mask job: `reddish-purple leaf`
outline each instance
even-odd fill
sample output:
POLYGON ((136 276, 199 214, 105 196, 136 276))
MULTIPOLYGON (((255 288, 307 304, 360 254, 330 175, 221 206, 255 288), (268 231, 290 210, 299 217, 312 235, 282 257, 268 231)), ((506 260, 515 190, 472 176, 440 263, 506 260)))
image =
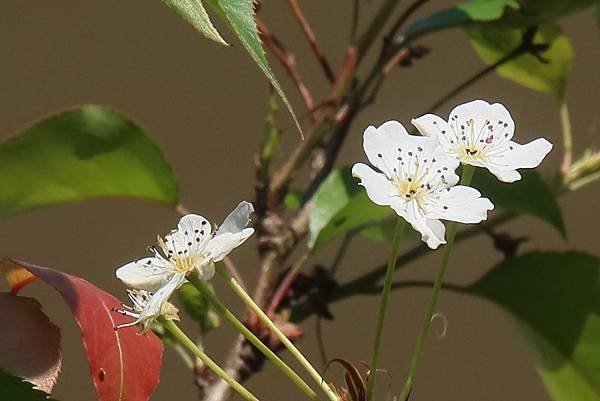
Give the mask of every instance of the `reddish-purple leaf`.
POLYGON ((33 298, 20 297, 10 293, 0 293, 0 355, 0 368, 14 375, 22 378, 34 384, 37 389, 50 393, 55 384, 61 368, 60 337, 60 329, 51 322, 41 309, 41 305, 33 298))
POLYGON ((80 329, 91 372, 92 379, 100 401, 147 401, 158 383, 163 351, 162 342, 151 332, 140 336, 134 327, 115 331, 114 326, 125 322, 125 318, 110 310, 121 305, 118 299, 81 278, 54 270, 10 259, 4 259, 0 265, 14 293, 37 277, 58 291, 69 306, 80 329))

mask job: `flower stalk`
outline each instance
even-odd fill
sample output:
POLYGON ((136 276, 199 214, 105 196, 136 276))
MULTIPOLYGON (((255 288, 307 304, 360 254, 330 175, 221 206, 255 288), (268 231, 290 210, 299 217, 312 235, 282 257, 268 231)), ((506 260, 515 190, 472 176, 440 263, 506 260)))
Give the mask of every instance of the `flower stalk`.
MULTIPOLYGON (((310 399, 314 401, 318 401, 319 397, 305 381, 296 373, 253 333, 221 302, 217 298, 212 290, 205 281, 199 278, 197 274, 192 274, 188 279, 202 294, 219 314, 232 324, 237 331, 241 334, 262 353, 269 360, 279 369, 310 399)), ((221 275, 225 274, 225 268, 222 263, 218 263, 216 268, 221 275)))
POLYGON ((370 365, 370 373, 367 385, 367 401, 374 399, 374 394, 376 378, 376 373, 378 368, 383 330, 388 300, 391 289, 394 274, 399 252, 402 237, 406 224, 405 220, 400 218, 397 222, 393 241, 392 250, 389 258, 383 287, 380 299, 379 311, 376 326, 374 343, 372 357, 370 365))
POLYGON ((226 272, 222 265, 216 265, 217 273, 225 279, 230 287, 252 311, 256 314, 259 319, 281 342, 307 372, 315 382, 319 385, 330 401, 339 401, 339 397, 335 392, 325 381, 318 372, 306 358, 293 344, 287 337, 254 301, 237 281, 226 272))
MULTIPOLYGON (((431 296, 424 320, 421 327, 418 335, 416 344, 405 381, 398 400, 403 401, 407 399, 411 390, 414 377, 421 357, 423 352, 423 348, 428 335, 431 324, 448 264, 451 251, 453 247, 457 229, 457 224, 453 222, 448 224, 447 241, 439 268, 434 283, 431 296)), ((463 165, 461 184, 466 186, 469 185, 473 177, 474 169, 471 165, 463 165)))
POLYGON ((159 318, 159 321, 167 331, 169 331, 179 342, 196 356, 210 369, 218 376, 228 383, 232 389, 236 391, 242 398, 248 401, 259 401, 257 397, 230 376, 204 352, 171 320, 159 318))

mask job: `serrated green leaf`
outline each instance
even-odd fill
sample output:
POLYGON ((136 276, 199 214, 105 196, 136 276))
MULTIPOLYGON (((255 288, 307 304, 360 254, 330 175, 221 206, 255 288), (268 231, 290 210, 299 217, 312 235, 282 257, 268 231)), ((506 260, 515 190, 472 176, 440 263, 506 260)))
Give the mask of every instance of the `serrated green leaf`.
POLYGON ((209 4, 214 8, 218 15, 227 22, 229 26, 238 38, 267 78, 277 93, 281 98, 292 117, 299 131, 301 131, 300 125, 286 96, 271 69, 266 58, 259 35, 257 26, 254 17, 254 4, 253 0, 209 0, 209 4))
POLYGON ((482 169, 477 169, 474 175, 470 186, 478 189, 484 196, 489 198, 494 203, 495 207, 510 212, 535 216, 550 224, 558 230, 563 236, 566 235, 566 231, 561 209, 554 194, 540 176, 535 170, 521 170, 522 179, 514 183, 502 183, 487 171, 482 169))
POLYGON ((207 38, 224 45, 229 45, 220 35, 212 23, 209 16, 200 0, 162 0, 165 4, 175 10, 179 15, 207 38))
POLYGON ((315 249, 339 235, 363 225, 388 218, 395 213, 389 208, 376 205, 368 198, 365 191, 358 185, 358 181, 351 176, 350 168, 339 170, 333 171, 323 182, 313 197, 313 206, 309 215, 309 247, 315 249))
MULTIPOLYGON (((564 94, 566 82, 571 69, 572 60, 574 56, 572 47, 568 38, 561 34, 560 28, 553 24, 544 24, 537 32, 534 39, 535 44, 548 44, 549 48, 541 54, 543 61, 531 54, 527 53, 502 64, 497 70, 499 75, 532 89, 551 93, 561 98, 564 94)), ((510 29, 492 26, 480 26, 466 29, 472 44, 479 55, 486 63, 493 64, 517 48, 521 43, 524 31, 520 29, 510 29)))
POLYGON ((196 287, 189 283, 185 283, 178 291, 178 298, 187 314, 193 319, 198 322, 202 331, 206 332, 219 326, 220 322, 218 315, 212 310, 208 301, 196 287))
POLYGON ((51 398, 45 393, 39 390, 33 388, 32 384, 21 379, 6 372, 0 368, 0 400, 11 401, 56 401, 51 398))
POLYGON ((37 208, 70 201, 79 201, 91 198, 111 196, 142 198, 169 204, 176 204, 178 197, 177 183, 171 168, 160 149, 150 140, 142 128, 115 112, 103 107, 90 105, 57 114, 41 121, 6 141, 0 145, 0 219, 37 208))
POLYGON ((506 260, 498 265, 468 289, 470 293, 490 300, 506 309, 516 317, 536 360, 537 369, 554 401, 596 401, 600 399, 600 258, 581 252, 533 252, 506 260))

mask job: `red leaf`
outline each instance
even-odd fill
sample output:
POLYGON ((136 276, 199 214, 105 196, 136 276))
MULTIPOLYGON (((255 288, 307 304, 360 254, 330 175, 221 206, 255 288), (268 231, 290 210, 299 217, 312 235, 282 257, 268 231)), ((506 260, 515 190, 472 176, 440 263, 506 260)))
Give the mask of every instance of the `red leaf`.
POLYGON ((69 306, 80 329, 90 368, 92 378, 100 401, 147 401, 158 383, 163 351, 163 345, 156 335, 151 332, 140 336, 134 327, 114 331, 114 326, 125 322, 127 319, 111 311, 113 307, 121 307, 118 299, 81 278, 54 270, 10 259, 4 259, 0 265, 13 291, 16 292, 26 284, 38 278, 45 282, 58 291, 69 306))
POLYGON ((41 305, 35 300, 31 298, 21 297, 8 293, 0 293, 0 350, 0 367, 5 370, 32 383, 40 390, 50 393, 55 384, 61 368, 60 337, 60 329, 51 322, 41 309, 41 305))

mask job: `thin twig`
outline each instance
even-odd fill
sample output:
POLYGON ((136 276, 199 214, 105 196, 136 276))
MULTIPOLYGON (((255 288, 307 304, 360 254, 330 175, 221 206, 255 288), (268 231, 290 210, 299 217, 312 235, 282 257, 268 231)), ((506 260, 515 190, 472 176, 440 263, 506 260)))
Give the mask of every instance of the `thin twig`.
POLYGON ((310 92, 304 83, 296 64, 295 55, 287 51, 280 41, 279 41, 262 21, 257 16, 256 21, 259 32, 264 44, 282 64, 295 85, 303 100, 308 111, 312 111, 314 107, 314 103, 310 92))
POLYGON ((308 21, 304 15, 297 1, 298 0, 289 0, 289 4, 293 11, 313 52, 320 64, 327 79, 332 83, 336 80, 334 74, 325 56, 319 46, 315 35, 308 21))
POLYGON ((351 43, 355 43, 358 29, 359 22, 360 4, 360 0, 353 0, 352 11, 352 20, 350 34, 350 39, 351 43))
POLYGON ((272 317, 275 313, 277 309, 286 295, 301 269, 308 258, 310 252, 307 250, 299 257, 287 273, 281 282, 279 286, 275 292, 272 298, 268 308, 266 312, 268 316, 272 317))
POLYGON ((181 204, 177 204, 174 209, 175 213, 182 217, 190 213, 188 209, 186 208, 181 204))
MULTIPOLYGON (((338 73, 335 84, 327 98, 327 102, 331 107, 324 108, 323 113, 320 113, 319 119, 316 124, 310 131, 306 133, 304 141, 298 144, 291 154, 286 162, 273 174, 269 190, 272 204, 278 204, 280 199, 289 183, 295 176, 300 168, 310 156, 314 148, 320 144, 325 135, 333 131, 334 128, 339 126, 346 121, 350 120, 350 114, 347 113, 349 102, 339 105, 338 104, 347 92, 353 82, 356 69, 357 57, 357 52, 355 47, 348 47, 346 54, 346 59, 338 73)), ((364 93, 360 93, 355 96, 360 97, 364 93)))
POLYGON ((323 320, 321 316, 316 316, 315 323, 315 338, 316 336, 318 350, 322 365, 325 366, 329 359, 327 355, 326 349, 323 337, 322 328, 322 320, 323 320))
POLYGON ((375 41, 379 34, 386 24, 387 21, 393 13, 400 0, 386 0, 379 10, 377 14, 366 31, 361 37, 358 42, 358 50, 359 60, 362 60, 375 41))
POLYGON ((390 34, 384 39, 387 41, 401 31, 408 20, 419 8, 430 0, 415 0, 401 15, 396 21, 390 30, 390 34))
POLYGON ((244 289, 245 290, 247 290, 247 286, 246 286, 242 277, 239 272, 239 271, 232 260, 230 256, 226 256, 223 260, 224 265, 231 276, 233 276, 244 289))
POLYGON ((504 64, 525 53, 527 50, 520 46, 494 63, 482 69, 451 90, 445 95, 439 99, 428 108, 426 112, 434 112, 450 100, 460 93, 504 64))

